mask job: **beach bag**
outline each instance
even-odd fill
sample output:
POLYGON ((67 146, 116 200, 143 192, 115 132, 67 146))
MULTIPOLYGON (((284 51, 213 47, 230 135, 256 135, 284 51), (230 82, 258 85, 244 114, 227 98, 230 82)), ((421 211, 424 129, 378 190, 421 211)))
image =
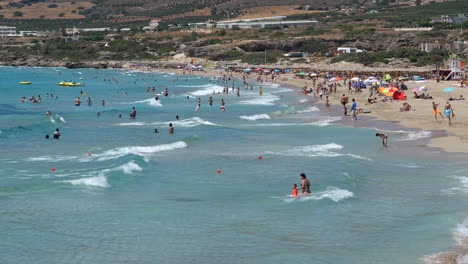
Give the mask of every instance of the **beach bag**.
POLYGON ((455 117, 455 115, 453 111, 452 112, 452 117, 455 117))

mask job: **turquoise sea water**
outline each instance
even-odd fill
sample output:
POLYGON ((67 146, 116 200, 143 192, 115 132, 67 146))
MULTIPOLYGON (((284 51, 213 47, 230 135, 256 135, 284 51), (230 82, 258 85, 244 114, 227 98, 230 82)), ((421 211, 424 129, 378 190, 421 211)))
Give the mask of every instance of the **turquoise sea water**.
POLYGON ((288 87, 264 85, 264 96, 257 95, 258 85, 254 85, 254 91, 246 91, 239 81, 234 85, 242 87, 239 99, 234 93, 214 96, 214 106, 207 105, 213 89, 222 90, 221 83, 210 83, 208 78, 164 73, 144 73, 115 70, 1 67, 0 75, 0 263, 418 263, 424 256, 452 249, 467 228, 463 223, 468 214, 468 175, 463 157, 445 154, 422 146, 430 132, 403 130, 389 126, 385 128, 390 135, 390 148, 383 150, 370 119, 356 121, 341 120, 341 109, 334 104, 332 114, 322 113, 323 103, 314 105, 313 98, 300 95, 288 87), (290 198, 291 183, 299 183, 300 172, 306 173, 311 182, 313 194, 302 198, 290 198), (170 95, 157 102, 145 89, 154 85, 159 93, 168 86, 170 95), (60 87, 57 82, 84 79, 85 87, 60 87), (40 104, 21 103, 19 98, 39 95, 44 99, 40 104), (62 134, 60 140, 45 139, 43 135, 50 134, 58 127, 62 134), (74 107, 74 101, 81 91, 87 92, 80 107, 74 107), (128 119, 132 105, 137 108, 137 119, 128 119), (220 98, 226 99, 227 112, 220 112, 220 98), (169 135, 168 122, 174 123, 175 135, 169 135), (201 112, 195 112, 198 96, 202 101, 201 112), (94 102, 90 108, 85 101, 89 95, 94 102), (18 81, 32 81, 32 85, 19 85, 18 81), (59 98, 46 98, 46 93, 52 93, 59 98), (43 114, 50 109, 53 114, 50 118, 43 114), (99 105, 102 99, 106 99, 106 107, 99 105), (154 127, 161 133, 153 134, 154 127))

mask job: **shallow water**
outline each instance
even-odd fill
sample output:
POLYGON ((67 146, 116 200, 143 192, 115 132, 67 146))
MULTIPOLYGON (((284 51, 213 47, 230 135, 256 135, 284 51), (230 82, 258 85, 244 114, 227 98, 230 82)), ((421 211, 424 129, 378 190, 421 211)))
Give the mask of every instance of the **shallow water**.
POLYGON ((1 67, 0 72, 0 182, 0 263, 7 263, 349 263, 417 263, 423 256, 450 249, 456 242, 452 237, 468 215, 468 174, 462 161, 439 154, 434 150, 421 147, 421 139, 431 136, 425 131, 390 130, 390 148, 382 149, 374 128, 341 126, 341 117, 321 113, 322 104, 316 105, 287 87, 263 85, 264 97, 242 88, 240 99, 232 92, 228 95, 211 95, 212 91, 222 89, 222 85, 197 76, 179 76, 163 73, 144 73, 115 70, 1 67), (291 184, 298 183, 301 171, 311 180, 313 194, 307 197, 289 197, 291 184), (157 102, 145 89, 155 85, 158 93, 168 86, 170 95, 157 102), (85 102, 79 107, 74 107, 74 100, 82 90, 94 100, 91 108, 85 102), (85 78, 85 87, 60 87, 57 82, 85 78), (19 97, 40 94, 43 99, 41 104, 19 103, 19 97), (63 134, 60 140, 44 139, 58 127, 63 134), (222 113, 218 105, 221 98, 226 99, 227 111, 222 113), (202 98, 201 112, 195 112, 197 96, 202 98), (128 119, 132 105, 138 113, 135 120, 128 119), (168 122, 174 123, 175 135, 167 134, 168 122), (214 96, 215 106, 208 106, 208 96, 214 96), (59 99, 44 97, 47 92, 58 95, 59 99), (18 81, 33 81, 32 85, 19 85, 18 81), (47 117, 43 114, 50 109, 54 115, 47 117), (99 104, 101 99, 106 99, 106 108, 99 104), (161 133, 153 134, 154 127, 161 133))

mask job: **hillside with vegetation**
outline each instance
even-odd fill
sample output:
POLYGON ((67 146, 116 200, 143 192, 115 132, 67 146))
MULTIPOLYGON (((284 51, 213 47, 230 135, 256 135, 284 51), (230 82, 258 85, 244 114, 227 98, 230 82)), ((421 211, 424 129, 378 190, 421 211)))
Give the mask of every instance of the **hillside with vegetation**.
MULTIPOLYGON (((429 2, 419 1, 377 1, 371 6, 368 1, 355 0, 330 2, 317 1, 315 6, 308 1, 282 1, 281 4, 290 3, 295 5, 276 5, 270 0, 247 1, 241 0, 226 0, 200 1, 190 6, 188 1, 98 0, 91 2, 56 2, 55 6, 46 8, 57 9, 66 5, 75 7, 81 17, 67 19, 67 16, 35 19, 27 16, 0 19, 1 24, 15 25, 20 29, 51 29, 62 30, 66 27, 132 27, 130 32, 103 32, 82 34, 70 41, 58 38, 44 40, 39 37, 16 40, 3 40, 3 49, 0 53, 0 59, 4 64, 15 63, 24 65, 49 63, 53 60, 65 63, 85 61, 171 60, 172 56, 179 54, 202 59, 253 64, 274 63, 288 65, 315 63, 322 60, 332 63, 355 62, 370 66, 375 65, 421 66, 440 64, 450 53, 455 52, 465 58, 468 50, 434 50, 426 52, 420 50, 421 43, 429 42, 452 43, 456 41, 468 41, 467 22, 457 25, 431 22, 431 17, 468 13, 468 1, 429 2), (199 30, 189 28, 188 23, 211 19, 242 18, 279 15, 287 15, 286 20, 313 19, 319 22, 316 26, 281 27, 250 29, 223 29, 215 28, 199 30), (153 17, 163 18, 156 32, 144 32, 140 29, 153 17), (395 32, 393 27, 414 26, 434 27, 431 31, 417 32, 395 32), (362 49, 368 52, 352 54, 336 54, 337 48, 342 46, 362 49), (283 55, 289 52, 304 52, 308 58, 288 58, 283 55), (261 4, 272 4, 264 7, 255 6, 261 4), (170 28, 170 24, 179 26, 170 28)), ((20 0, 25 6, 44 5, 47 1, 20 0)))

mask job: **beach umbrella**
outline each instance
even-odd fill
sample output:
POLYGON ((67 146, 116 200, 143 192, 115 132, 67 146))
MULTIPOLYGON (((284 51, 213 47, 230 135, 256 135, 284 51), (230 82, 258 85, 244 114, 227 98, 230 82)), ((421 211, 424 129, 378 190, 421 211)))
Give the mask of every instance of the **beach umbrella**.
POLYGON ((357 77, 354 77, 350 79, 353 81, 357 81, 361 80, 357 77))
POLYGON ((412 90, 418 94, 420 94, 428 91, 430 88, 426 86, 420 86, 422 87, 417 87, 412 90))
POLYGON ((311 77, 315 77, 319 75, 315 73, 311 73, 310 75, 311 77))
POLYGON ((448 92, 455 91, 455 88, 454 88, 448 87, 450 88, 444 88, 443 90, 444 92, 448 92))
POLYGON ((394 93, 399 90, 397 87, 380 87, 379 89, 379 93, 386 96, 393 96, 394 93))
POLYGON ((274 72, 281 72, 281 70, 275 69, 274 72))
POLYGON ((248 72, 252 71, 252 70, 248 68, 243 70, 244 72, 248 72))
POLYGON ((341 77, 333 77, 329 79, 330 82, 334 82, 343 80, 343 78, 341 77))
POLYGON ((284 72, 290 72, 290 70, 289 69, 285 69, 284 72))
POLYGON ((305 72, 302 72, 298 73, 298 75, 306 75, 306 73, 305 72))
POLYGON ((264 69, 259 67, 254 70, 256 71, 260 71, 264 69))

